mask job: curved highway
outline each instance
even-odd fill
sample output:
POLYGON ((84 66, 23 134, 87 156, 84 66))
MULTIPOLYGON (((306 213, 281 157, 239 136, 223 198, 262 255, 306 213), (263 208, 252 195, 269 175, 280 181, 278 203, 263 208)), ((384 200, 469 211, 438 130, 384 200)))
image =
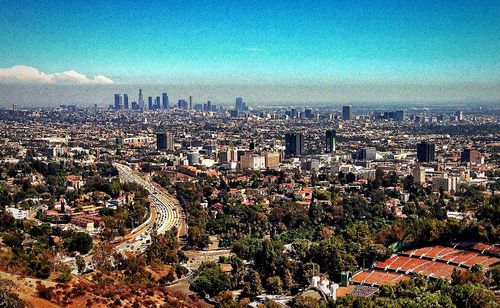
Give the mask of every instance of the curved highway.
POLYGON ((176 226, 179 231, 182 226, 182 222, 180 218, 180 211, 177 199, 171 196, 162 189, 158 189, 150 179, 144 178, 133 172, 131 168, 122 164, 112 163, 118 170, 120 178, 123 180, 136 183, 148 191, 151 203, 151 215, 149 219, 140 226, 135 229, 128 238, 132 238, 131 239, 117 246, 118 251, 122 252, 133 251, 144 251, 150 242, 152 233, 162 234, 176 226))

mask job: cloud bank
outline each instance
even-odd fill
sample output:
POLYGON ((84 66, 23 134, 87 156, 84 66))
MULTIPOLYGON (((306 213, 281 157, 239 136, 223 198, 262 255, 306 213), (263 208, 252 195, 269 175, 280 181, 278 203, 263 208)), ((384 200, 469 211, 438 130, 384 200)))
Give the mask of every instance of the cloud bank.
POLYGON ((0 68, 0 83, 19 83, 52 84, 113 84, 113 80, 103 75, 97 75, 91 79, 85 75, 73 70, 53 73, 45 73, 34 67, 22 65, 17 65, 10 68, 0 68))

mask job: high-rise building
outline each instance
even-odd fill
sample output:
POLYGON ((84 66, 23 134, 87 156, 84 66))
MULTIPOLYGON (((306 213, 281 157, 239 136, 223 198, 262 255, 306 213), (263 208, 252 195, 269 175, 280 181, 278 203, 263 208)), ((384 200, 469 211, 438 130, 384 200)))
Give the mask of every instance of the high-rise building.
POLYGON ((116 110, 120 110, 122 107, 122 98, 121 94, 114 94, 114 109, 116 110))
POLYGON ((165 133, 157 133, 156 135, 157 145, 157 149, 162 150, 166 149, 167 147, 167 134, 165 133))
POLYGON ((173 133, 171 132, 167 132, 166 135, 166 149, 169 150, 174 150, 174 140, 173 133))
POLYGON ((125 109, 129 109, 129 105, 128 94, 123 94, 123 108, 125 109))
POLYGON ((392 118, 396 121, 403 121, 405 117, 405 113, 404 110, 398 110, 394 112, 394 117, 392 118))
POLYGON ((376 118, 379 119, 384 120, 403 121, 405 117, 405 113, 404 110, 399 110, 395 111, 384 111, 384 112, 379 114, 375 114, 376 118))
POLYGON ((167 94, 168 93, 162 93, 162 99, 163 109, 168 109, 169 107, 169 98, 167 94))
POLYGON ((375 160, 376 158, 376 149, 374 148, 362 148, 358 153, 358 159, 361 160, 375 160))
POLYGON ((459 110, 455 112, 455 115, 458 121, 463 121, 464 115, 463 116, 463 111, 461 110, 459 110))
POLYGON ((235 106, 235 110, 238 111, 247 111, 248 109, 246 104, 241 97, 237 97, 236 99, 235 106))
POLYGON ((229 151, 225 150, 223 151, 218 152, 217 157, 218 155, 218 161, 221 163, 228 163, 230 160, 229 151))
POLYGON ((304 151, 304 138, 302 133, 287 133, 285 136, 285 154, 289 156, 303 155, 304 151))
POLYGON ((425 183, 425 168, 424 168, 421 166, 416 166, 413 170, 413 174, 414 182, 420 184, 425 183))
POLYGON ((318 171, 320 166, 319 160, 315 159, 307 159, 309 160, 305 161, 301 164, 301 168, 304 170, 311 171, 318 171))
POLYGON ((238 111, 243 111, 242 109, 243 103, 243 99, 241 97, 237 97, 235 101, 235 109, 238 111))
POLYGON ((345 105, 347 106, 343 106, 342 111, 343 116, 343 120, 344 120, 348 121, 352 119, 351 108, 353 107, 349 105, 345 105))
POLYGON ((298 118, 299 113, 297 109, 298 108, 292 108, 290 112, 290 117, 293 118, 298 118))
POLYGON ((433 162, 435 159, 435 145, 436 144, 424 141, 418 144, 417 145, 417 160, 420 162, 433 162))
POLYGON ((181 99, 179 100, 178 101, 178 109, 183 110, 187 110, 188 108, 188 104, 186 100, 182 99, 181 99))
POLYGON ((155 105, 155 109, 160 109, 161 107, 161 103, 160 96, 156 96, 155 105))
POLYGON ((169 132, 165 132, 167 133, 158 133, 156 134, 157 142, 157 149, 162 150, 174 150, 173 141, 173 133, 169 132))
POLYGON ((261 155, 253 154, 246 154, 241 157, 240 164, 241 169, 260 170, 266 168, 265 163, 265 157, 261 155))
POLYGON ((464 162, 469 162, 473 164, 481 164, 483 160, 481 155, 479 151, 477 149, 465 148, 461 153, 461 162, 466 163, 464 162))
POLYGON ((193 97, 191 96, 189 96, 189 105, 188 109, 191 110, 193 109, 193 97))
POLYGON ((153 109, 153 98, 154 97, 150 96, 148 98, 148 109, 151 110, 153 109))
POLYGON ((194 110, 198 111, 199 112, 203 111, 203 104, 197 103, 199 104, 195 104, 194 106, 194 110))
POLYGON ((435 189, 438 190, 442 189, 444 191, 456 191, 458 179, 456 178, 458 177, 448 176, 448 174, 445 174, 441 177, 435 177, 432 179, 434 186, 435 189))
POLYGON ((334 153, 336 148, 336 131, 334 130, 327 130, 325 136, 325 144, 326 144, 325 148, 325 152, 328 153, 334 153))
POLYGON ((143 110, 145 106, 144 105, 144 100, 142 90, 143 89, 139 89, 138 100, 138 102, 139 108, 143 110))
POLYGON ((305 112, 305 118, 310 119, 314 118, 313 117, 312 109, 308 109, 310 108, 306 109, 305 108, 304 114, 305 112))
POLYGON ((196 165, 200 164, 200 156, 198 152, 189 152, 191 153, 187 153, 187 158, 189 166, 190 165, 196 165))

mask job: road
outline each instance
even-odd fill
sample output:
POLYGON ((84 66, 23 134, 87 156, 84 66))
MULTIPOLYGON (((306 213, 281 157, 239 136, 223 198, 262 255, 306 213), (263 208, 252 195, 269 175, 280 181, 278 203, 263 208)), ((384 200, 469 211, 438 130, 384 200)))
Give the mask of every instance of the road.
POLYGON ((162 234, 176 226, 178 230, 185 229, 181 208, 177 200, 162 189, 156 187, 152 180, 146 177, 142 177, 134 172, 129 166, 116 163, 112 164, 118 169, 120 178, 123 180, 136 183, 148 191, 151 203, 151 215, 149 219, 140 226, 135 229, 129 236, 125 238, 127 241, 118 245, 117 248, 119 252, 144 252, 151 240, 151 233, 155 232, 158 234, 162 234))

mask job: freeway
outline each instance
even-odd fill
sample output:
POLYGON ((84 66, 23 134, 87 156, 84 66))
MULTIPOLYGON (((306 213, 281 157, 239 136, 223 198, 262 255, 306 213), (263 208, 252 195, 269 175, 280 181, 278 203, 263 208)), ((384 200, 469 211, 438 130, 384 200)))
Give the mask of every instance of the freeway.
POLYGON ((127 241, 118 245, 117 248, 119 252, 136 251, 144 251, 150 242, 152 233, 162 234, 176 226, 177 230, 181 230, 184 222, 180 213, 182 213, 179 206, 177 199, 173 197, 160 188, 157 188, 149 178, 144 178, 133 172, 131 168, 125 165, 114 163, 112 164, 118 169, 120 178, 125 181, 134 182, 141 186, 148 191, 151 203, 151 215, 148 220, 138 227, 127 237, 127 241))

